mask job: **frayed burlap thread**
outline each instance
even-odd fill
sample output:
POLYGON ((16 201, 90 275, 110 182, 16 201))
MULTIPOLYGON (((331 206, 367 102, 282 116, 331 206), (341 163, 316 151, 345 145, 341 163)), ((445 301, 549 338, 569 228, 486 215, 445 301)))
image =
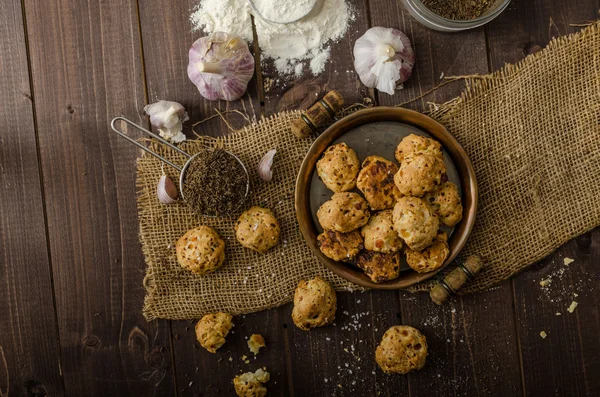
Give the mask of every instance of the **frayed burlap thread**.
MULTIPOLYGON (((600 30, 600 25, 596 23, 578 33, 555 39, 542 51, 490 75, 468 77, 466 89, 460 97, 431 109, 430 115, 445 125, 467 151, 474 165, 480 189, 480 204, 475 229, 461 257, 479 253, 489 265, 466 290, 470 292, 486 289, 510 277, 549 254, 570 239, 600 225, 600 30)), ((296 139, 290 132, 290 124, 298 112, 283 112, 222 138, 201 137, 198 141, 184 143, 181 147, 192 153, 204 148, 219 145, 237 154, 249 168, 253 190, 248 205, 263 205, 274 211, 282 226, 281 244, 264 256, 243 248, 235 242, 233 227, 235 218, 200 218, 181 203, 169 206, 161 205, 155 197, 156 183, 164 171, 175 181, 178 173, 146 154, 139 159, 137 168, 138 202, 141 241, 148 268, 144 282, 147 292, 143 312, 146 318, 191 319, 212 311, 226 311, 236 315, 275 307, 291 301, 298 279, 319 275, 331 282, 337 290, 357 288, 329 271, 317 261, 305 244, 296 224, 293 199, 296 174, 312 141, 296 139), (206 276, 196 276, 182 269, 176 262, 175 243, 187 230, 200 224, 212 226, 227 242, 227 263, 216 273, 206 276), (278 149, 274 167, 274 182, 259 183, 255 170, 262 156, 270 149, 278 149)), ((175 163, 183 164, 184 158, 158 145, 152 146, 175 163)), ((433 280, 410 288, 413 291, 429 290, 433 280)))

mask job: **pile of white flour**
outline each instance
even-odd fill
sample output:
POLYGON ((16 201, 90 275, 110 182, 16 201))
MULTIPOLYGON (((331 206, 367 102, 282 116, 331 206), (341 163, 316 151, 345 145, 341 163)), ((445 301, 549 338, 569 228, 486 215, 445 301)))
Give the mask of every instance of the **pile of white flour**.
MULTIPOLYGON (((258 40, 263 58, 272 58, 279 73, 302 75, 305 67, 302 61, 308 61, 311 72, 315 75, 320 74, 324 69, 330 54, 330 44, 340 39, 347 32, 350 21, 355 18, 345 0, 322 0, 322 7, 318 7, 305 19, 289 24, 272 24, 255 16, 255 22, 258 40)), ((202 30, 208 33, 219 31, 239 35, 249 42, 253 41, 251 9, 246 0, 202 0, 190 18, 195 30, 202 30)), ((279 12, 285 10, 286 15, 297 15, 303 13, 307 3, 302 0, 260 0, 260 9, 270 9, 269 17, 283 16, 279 12)))

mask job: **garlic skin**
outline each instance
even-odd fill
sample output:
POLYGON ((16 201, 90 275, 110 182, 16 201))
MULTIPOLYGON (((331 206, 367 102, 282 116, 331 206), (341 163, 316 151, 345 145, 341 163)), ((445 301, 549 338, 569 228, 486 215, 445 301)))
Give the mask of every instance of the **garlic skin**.
POLYGON ((183 106, 177 102, 163 100, 159 100, 158 102, 144 106, 144 110, 150 117, 151 125, 158 129, 160 136, 175 143, 179 143, 186 140, 186 136, 182 133, 183 123, 189 119, 189 117, 183 106))
POLYGON ((261 160, 258 166, 258 174, 261 179, 267 182, 271 181, 273 177, 273 173, 272 168, 274 157, 276 153, 276 149, 274 149, 267 152, 261 160))
POLYGON ((177 188, 171 179, 167 176, 163 175, 159 180, 157 187, 157 196, 160 202, 164 204, 172 204, 176 202, 178 197, 178 192, 177 188))
POLYGON ((393 95, 396 88, 410 78, 415 60, 415 55, 408 37, 402 32, 394 28, 374 27, 365 32, 355 43, 354 50, 354 67, 362 82, 365 86, 393 95))
POLYGON ((250 52, 247 44, 241 37, 222 32, 215 32, 209 36, 198 39, 191 47, 189 51, 188 77, 197 87, 201 95, 207 99, 233 101, 238 99, 246 92, 248 84, 254 74, 255 66, 254 58, 250 52))

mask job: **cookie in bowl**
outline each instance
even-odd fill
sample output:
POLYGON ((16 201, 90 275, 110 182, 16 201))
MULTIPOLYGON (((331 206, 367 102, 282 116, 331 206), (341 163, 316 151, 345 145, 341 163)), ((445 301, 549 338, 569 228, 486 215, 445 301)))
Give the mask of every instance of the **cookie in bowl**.
POLYGON ((406 259, 409 266, 414 270, 420 273, 425 273, 434 271, 440 268, 448 257, 450 253, 449 247, 447 242, 448 238, 445 232, 439 232, 436 236, 431 245, 422 251, 415 251, 409 248, 406 251, 406 259))
POLYGON ((424 200, 414 197, 402 197, 394 207, 393 216, 394 228, 405 243, 411 250, 420 251, 430 246, 437 234, 439 227, 439 221, 437 216, 424 200))
POLYGON ((202 275, 212 273, 221 267, 225 260, 225 244, 215 230, 207 226, 200 226, 187 232, 178 240, 176 247, 176 254, 178 263, 184 268, 196 274, 202 275))
POLYGON ((317 212, 317 217, 319 222, 323 229, 338 231, 343 233, 347 233, 357 229, 363 226, 368 222, 370 215, 367 202, 358 194, 353 192, 346 192, 342 193, 335 193, 330 200, 324 203, 317 212))
POLYGON ((463 212, 463 208, 458 188, 453 182, 446 181, 435 191, 427 194, 424 198, 427 203, 432 207, 438 216, 441 223, 446 226, 453 227, 462 220, 463 212))
POLYGON ((358 267, 375 283, 379 283, 396 279, 400 273, 400 252, 390 253, 385 253, 363 250, 358 255, 355 262, 358 267))
POLYGON ((356 152, 344 143, 340 143, 331 146, 325 151, 319 160, 316 165, 317 174, 323 182, 327 188, 331 190, 335 193, 343 192, 351 190, 356 186, 356 180, 360 165, 356 152))
POLYGON ((398 171, 394 177, 395 184, 402 195, 420 197, 437 189, 440 185, 446 173, 446 167, 442 158, 436 155, 429 153, 420 153, 414 154, 406 155, 398 171))
POLYGON ((442 147, 440 143, 433 139, 414 134, 410 134, 402 139, 402 140, 398 145, 395 152, 395 157, 399 164, 403 164, 405 156, 421 153, 429 153, 442 158, 442 147))
POLYGON ((234 226, 236 234, 236 238, 241 245, 248 248, 263 254, 275 246, 276 246, 279 240, 280 232, 279 224, 273 213, 268 209, 255 206, 242 213, 234 226))
POLYGON ((393 210, 385 210, 373 214, 366 225, 362 227, 361 234, 364 240, 364 246, 366 250, 387 253, 391 253, 399 251, 403 246, 402 240, 394 229, 393 224, 393 210))
POLYGON ((352 261, 360 251, 364 248, 363 239, 360 232, 356 230, 349 233, 343 233, 331 230, 326 230, 317 237, 317 244, 322 253, 329 258, 335 261, 352 261))
POLYGON ((394 181, 394 177, 398 170, 398 166, 382 157, 378 156, 369 156, 364 160, 360 171, 357 178, 357 187, 363 194, 372 209, 376 210, 391 209, 401 195, 394 181))

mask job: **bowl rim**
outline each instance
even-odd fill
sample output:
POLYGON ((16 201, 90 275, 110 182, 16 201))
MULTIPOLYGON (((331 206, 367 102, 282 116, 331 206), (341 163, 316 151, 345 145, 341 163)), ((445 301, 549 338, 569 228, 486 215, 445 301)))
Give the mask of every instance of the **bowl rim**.
POLYGON ((364 287, 376 289, 394 289, 405 288, 431 278, 442 270, 455 259, 464 246, 474 227, 478 203, 478 187, 473 166, 466 152, 454 137, 448 132, 444 126, 428 116, 413 110, 397 107, 375 107, 361 110, 340 119, 324 131, 312 144, 303 160, 296 180, 295 191, 295 211, 300 230, 310 249, 320 262, 337 275, 353 283, 364 287), (334 261, 322 254, 317 245, 318 232, 312 218, 310 207, 310 182, 317 162, 324 150, 345 133, 359 126, 376 122, 387 122, 404 123, 415 127, 427 133, 440 142, 453 161, 461 181, 463 196, 463 219, 455 228, 449 240, 450 254, 443 266, 435 271, 427 273, 418 273, 412 270, 403 271, 398 279, 382 283, 374 283, 361 271, 343 263, 334 261))

